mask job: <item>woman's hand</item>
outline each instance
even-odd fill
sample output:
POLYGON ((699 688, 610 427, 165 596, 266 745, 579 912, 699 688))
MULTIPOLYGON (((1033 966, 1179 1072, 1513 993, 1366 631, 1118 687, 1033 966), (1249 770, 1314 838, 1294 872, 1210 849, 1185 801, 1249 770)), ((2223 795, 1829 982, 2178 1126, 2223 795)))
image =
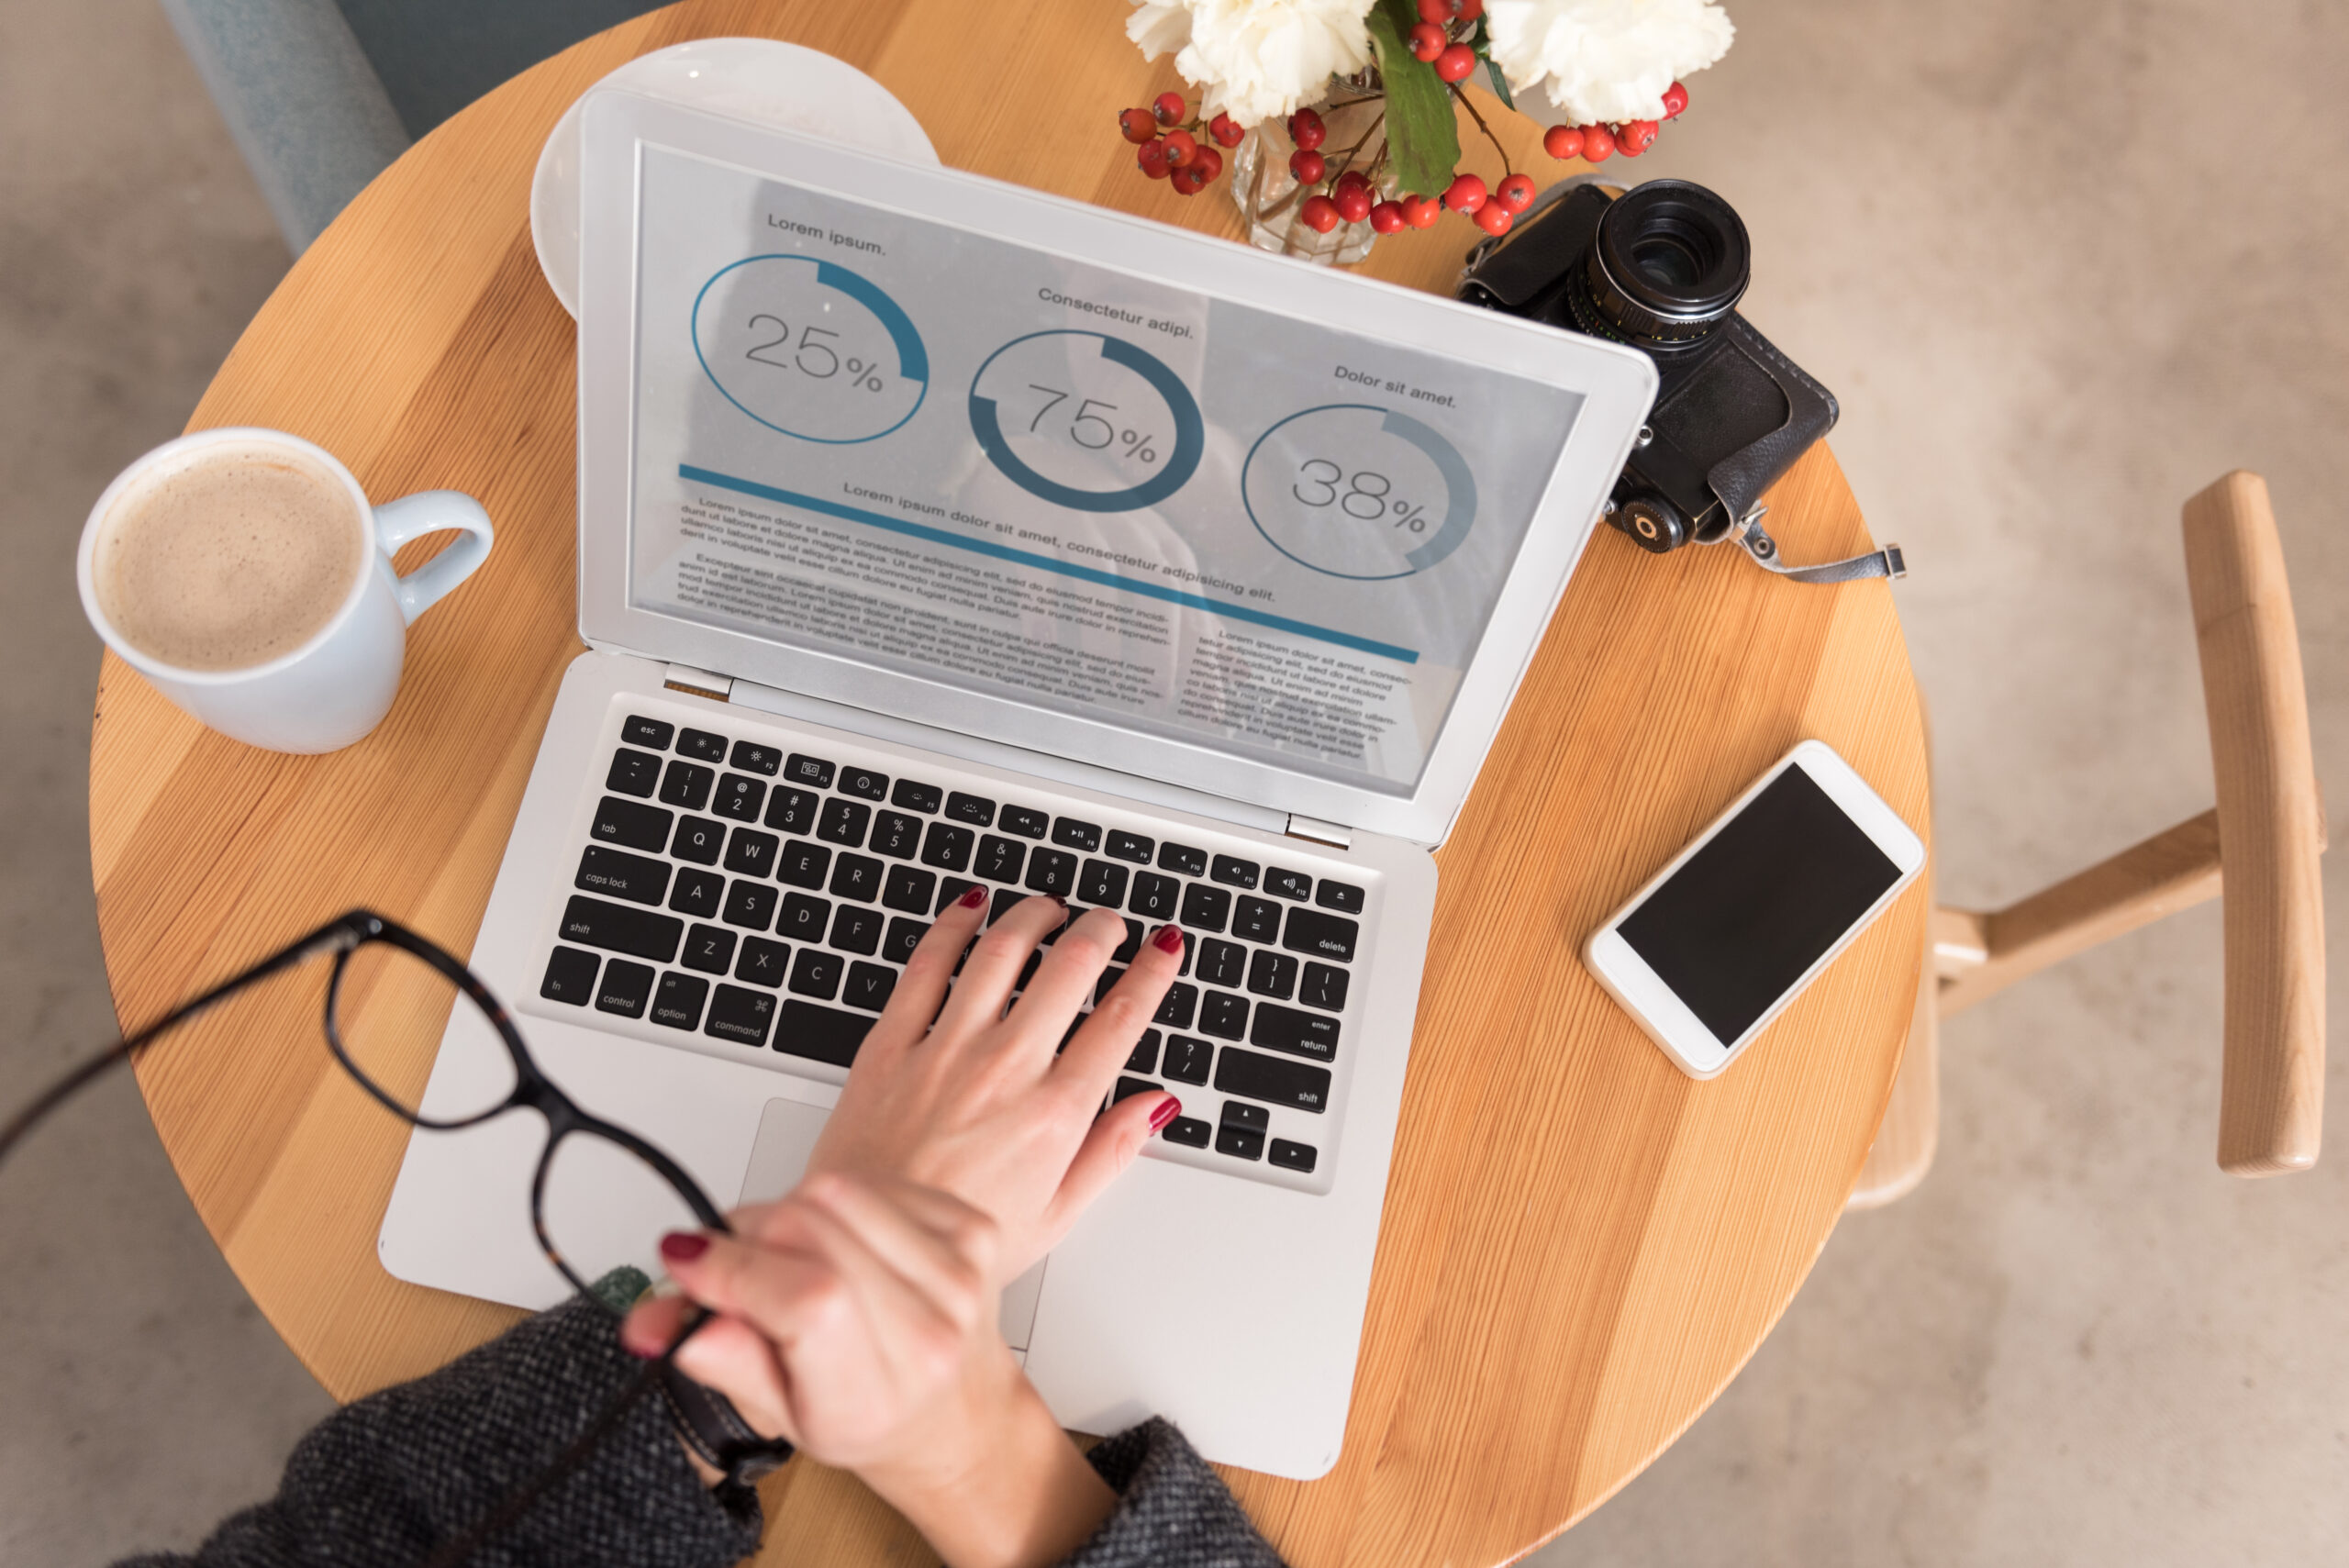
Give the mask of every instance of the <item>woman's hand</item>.
MULTIPOLYGON (((723 1392, 757 1429, 786 1436, 818 1461, 852 1470, 905 1515, 955 1568, 1017 1568, 1056 1562, 1086 1540, 1115 1506, 1114 1496, 1069 1443, 1012 1357, 996 1329, 1001 1230, 987 1215, 952 1195, 903 1182, 814 1173, 784 1200, 738 1212, 735 1235, 678 1234, 663 1240, 663 1258, 684 1293, 716 1315, 679 1350, 676 1365, 696 1380, 723 1392)), ((659 1355, 682 1326, 685 1300, 670 1296, 641 1302, 623 1327, 623 1340, 639 1354, 659 1355)))
POLYGON ((886 1009, 866 1039, 807 1168, 909 1181, 945 1191, 989 1214, 1000 1228, 998 1284, 1026 1271, 1061 1238, 1085 1206, 1130 1163, 1148 1137, 1180 1109, 1171 1094, 1137 1095, 1096 1117, 1120 1068, 1179 971, 1184 938, 1178 928, 1165 926, 1142 943, 1128 969, 1060 1051, 1062 1040, 1126 936, 1122 916, 1095 909, 1063 929, 1067 908, 1057 899, 1032 896, 1015 906, 972 946, 988 902, 985 888, 975 888, 942 913, 912 955, 886 1009), (1030 955, 1054 930, 1061 932, 1008 1014, 1005 1006, 1030 955))

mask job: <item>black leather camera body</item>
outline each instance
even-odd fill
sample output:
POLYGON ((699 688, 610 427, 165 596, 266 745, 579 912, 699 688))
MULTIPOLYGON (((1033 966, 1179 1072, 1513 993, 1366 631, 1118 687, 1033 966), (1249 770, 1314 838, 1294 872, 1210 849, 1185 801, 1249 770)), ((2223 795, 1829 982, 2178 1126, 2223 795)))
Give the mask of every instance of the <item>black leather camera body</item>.
POLYGON ((1659 179, 1619 195, 1596 183, 1576 183, 1522 219, 1509 237, 1474 251, 1459 295, 1464 301, 1639 348, 1657 364, 1661 384, 1649 420, 1613 491, 1608 520, 1655 553, 1736 536, 1753 558, 1772 570, 1820 582, 1901 573, 1897 550, 1823 568, 1788 569, 1759 526, 1759 497, 1839 417, 1834 396, 1759 333, 1734 308, 1750 280, 1750 247, 1743 223, 1722 198, 1689 182, 1659 179))

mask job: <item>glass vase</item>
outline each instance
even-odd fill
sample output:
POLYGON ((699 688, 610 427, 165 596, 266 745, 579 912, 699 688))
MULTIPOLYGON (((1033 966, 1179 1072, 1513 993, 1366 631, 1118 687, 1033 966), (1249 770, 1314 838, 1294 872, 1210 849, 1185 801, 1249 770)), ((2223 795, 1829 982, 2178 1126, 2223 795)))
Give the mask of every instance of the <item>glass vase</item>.
POLYGON ((1356 263, 1368 255, 1376 236, 1368 221, 1340 223, 1325 235, 1300 221, 1304 200, 1352 167, 1370 179, 1375 200, 1392 198, 1397 187, 1385 156, 1384 96, 1361 95, 1350 88, 1318 107, 1327 133, 1319 148, 1328 164, 1323 182, 1301 189, 1289 166, 1296 150, 1285 119, 1272 117, 1252 128, 1233 153, 1230 185, 1252 245, 1322 265, 1356 263))

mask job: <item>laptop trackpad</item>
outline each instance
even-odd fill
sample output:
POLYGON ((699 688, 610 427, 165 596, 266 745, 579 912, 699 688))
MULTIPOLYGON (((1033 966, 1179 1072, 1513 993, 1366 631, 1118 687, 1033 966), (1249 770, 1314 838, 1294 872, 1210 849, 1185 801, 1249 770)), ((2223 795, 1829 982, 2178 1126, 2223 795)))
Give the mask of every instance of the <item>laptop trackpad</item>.
MULTIPOLYGON (((765 1106, 737 1201, 738 1205, 770 1202, 790 1192, 803 1177, 810 1153, 830 1113, 829 1108, 776 1097, 765 1106)), ((1036 1315, 1048 1259, 1042 1260, 1005 1288, 999 1312, 1000 1328, 1008 1346, 1025 1352, 1036 1315)))

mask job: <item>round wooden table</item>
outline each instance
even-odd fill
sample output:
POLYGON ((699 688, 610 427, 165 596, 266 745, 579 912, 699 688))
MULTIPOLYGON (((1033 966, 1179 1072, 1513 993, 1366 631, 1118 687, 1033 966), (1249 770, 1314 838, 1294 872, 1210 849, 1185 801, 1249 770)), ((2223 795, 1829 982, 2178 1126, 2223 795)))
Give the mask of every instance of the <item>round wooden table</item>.
MULTIPOLYGON (((1929 894, 1922 879, 1722 1079, 1700 1084, 1677 1073, 1583 972, 1576 949, 1591 927, 1771 761, 1805 736, 1834 744, 1913 825, 1929 823, 1925 734, 1891 595, 1882 583, 1824 589, 1777 582, 1720 548, 1653 559, 1603 529, 1578 570, 1441 861, 1442 889, 1346 1443, 1337 1469, 1311 1485, 1230 1472, 1240 1500, 1292 1563, 1497 1563, 1530 1550, 1607 1498, 1685 1429, 1751 1354, 1797 1290, 1843 1206, 1887 1102, 1914 997, 1929 894)), ((774 35, 830 51, 876 76, 918 115, 948 163, 1175 223, 1237 234, 1223 186, 1189 200, 1137 175, 1111 114, 1175 83, 1165 61, 1145 65, 1099 0, 1059 0, 1009 16, 960 0, 809 4, 695 0, 605 32, 511 82, 432 133, 373 183, 300 261, 241 338, 189 425, 258 424, 296 431, 340 455, 377 498, 448 486, 480 496, 500 530, 488 566, 415 629, 399 703, 378 732, 342 753, 305 759, 251 750, 199 728, 109 655, 99 694, 90 780, 93 867, 109 973, 121 1018, 138 1022, 335 911, 365 903, 469 951, 561 672, 574 653, 573 327, 538 274, 527 222, 535 155, 565 105, 624 59, 698 35, 774 35)), ((320 974, 267 986, 151 1051, 139 1076, 163 1141, 209 1229, 273 1327, 339 1399, 427 1372, 510 1322, 508 1310, 394 1282, 376 1262, 374 1240, 406 1133, 334 1071, 318 1031, 320 974)), ((801 1461, 769 1481, 769 1562, 921 1561, 921 1543, 852 1480, 801 1461)), ((1867 549, 1861 516, 1829 451, 1818 447, 1772 494, 1771 529, 1798 560, 1867 549)), ((1442 291, 1475 233, 1454 221, 1380 240, 1368 273, 1442 291)), ((1521 168, 1554 174, 1523 120, 1488 114, 1521 168)), ((414 1022, 419 1083, 440 1024, 414 1022)))

